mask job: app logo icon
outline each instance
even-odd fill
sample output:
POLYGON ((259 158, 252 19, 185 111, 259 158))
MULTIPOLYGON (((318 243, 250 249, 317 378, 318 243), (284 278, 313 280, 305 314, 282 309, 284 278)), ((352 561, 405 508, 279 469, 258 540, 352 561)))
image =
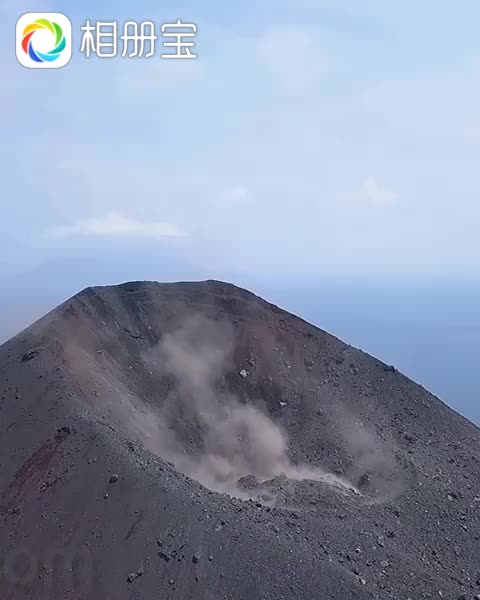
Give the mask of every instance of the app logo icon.
POLYGON ((16 26, 16 52, 17 60, 24 66, 28 68, 59 68, 64 66, 70 61, 72 53, 72 26, 69 18, 60 13, 26 13, 18 19, 16 26))

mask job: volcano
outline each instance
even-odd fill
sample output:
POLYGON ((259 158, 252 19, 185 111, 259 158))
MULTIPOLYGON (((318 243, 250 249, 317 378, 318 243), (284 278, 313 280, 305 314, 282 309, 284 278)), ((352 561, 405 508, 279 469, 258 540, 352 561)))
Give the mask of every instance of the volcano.
POLYGON ((251 293, 228 283, 208 281, 181 283, 137 282, 85 289, 0 347, 0 599, 5 600, 145 600, 156 599, 203 600, 302 599, 335 600, 480 599, 480 430, 401 372, 251 293))

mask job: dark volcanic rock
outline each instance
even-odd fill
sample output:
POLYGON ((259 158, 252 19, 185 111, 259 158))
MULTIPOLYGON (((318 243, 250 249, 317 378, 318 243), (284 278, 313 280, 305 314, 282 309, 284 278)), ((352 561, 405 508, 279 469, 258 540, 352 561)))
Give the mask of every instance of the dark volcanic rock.
POLYGON ((247 491, 251 491, 256 489, 261 485, 260 483, 255 476, 250 474, 241 478, 238 481, 238 487, 247 491))
POLYGON ((165 284, 145 282, 86 289, 0 348, 0 598, 10 600, 65 598, 88 600, 169 599, 248 600, 252 599, 387 600, 478 597, 480 545, 480 434, 477 428, 398 371, 246 291, 225 283, 212 282, 165 284), (280 440, 288 440, 288 457, 280 440))

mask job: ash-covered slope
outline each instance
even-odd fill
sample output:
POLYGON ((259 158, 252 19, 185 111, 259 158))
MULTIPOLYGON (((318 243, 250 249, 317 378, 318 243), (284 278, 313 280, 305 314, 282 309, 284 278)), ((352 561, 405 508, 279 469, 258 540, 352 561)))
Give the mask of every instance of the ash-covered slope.
POLYGON ((416 384, 388 366, 244 290, 228 284, 211 282, 174 284, 136 283, 85 290, 0 348, 0 595, 1 599, 231 599, 272 598, 364 599, 473 598, 480 593, 480 430, 416 384))

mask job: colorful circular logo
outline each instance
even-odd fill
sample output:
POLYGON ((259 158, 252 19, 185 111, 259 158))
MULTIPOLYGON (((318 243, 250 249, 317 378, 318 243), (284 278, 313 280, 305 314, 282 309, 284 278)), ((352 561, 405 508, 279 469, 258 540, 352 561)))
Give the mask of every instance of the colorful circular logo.
POLYGON ((66 39, 59 24, 51 21, 45 18, 40 18, 25 27, 23 31, 23 35, 21 44, 24 52, 34 61, 39 63, 50 62, 57 60, 66 46, 66 39), (47 52, 41 52, 35 49, 33 43, 35 35, 37 31, 49 31, 52 35, 52 44, 53 48, 47 52))

